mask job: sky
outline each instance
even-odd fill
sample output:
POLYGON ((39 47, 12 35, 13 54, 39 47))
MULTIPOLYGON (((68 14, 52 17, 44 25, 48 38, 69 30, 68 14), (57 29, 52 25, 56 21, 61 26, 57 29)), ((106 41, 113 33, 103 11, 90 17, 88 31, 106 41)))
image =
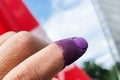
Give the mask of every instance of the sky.
POLYGON ((91 1, 89 0, 24 0, 24 2, 29 9, 35 17, 40 23, 41 27, 44 29, 51 40, 54 41, 65 38, 72 37, 83 37, 88 41, 89 45, 89 47, 85 55, 84 55, 78 60, 76 62, 79 66, 83 66, 81 64, 85 61, 86 61, 90 60, 95 61, 96 64, 101 65, 106 68, 112 67, 110 66, 114 64, 114 62, 112 58, 108 47, 107 42, 103 33, 100 22, 97 15, 95 11, 95 9, 91 1))

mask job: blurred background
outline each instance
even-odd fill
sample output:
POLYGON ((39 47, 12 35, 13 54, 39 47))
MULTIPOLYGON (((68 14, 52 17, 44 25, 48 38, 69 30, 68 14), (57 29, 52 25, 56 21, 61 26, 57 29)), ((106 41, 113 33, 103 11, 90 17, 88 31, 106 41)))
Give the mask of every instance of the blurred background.
MULTIPOLYGON (((1 8, 0 7, 1 11, 1 22, 1 32, 3 28, 4 25, 5 30, 1 34, 7 31, 12 30, 16 31, 25 30, 30 31, 37 36, 42 38, 49 42, 53 42, 60 39, 71 37, 83 37, 88 41, 89 45, 89 47, 86 53, 78 60, 73 64, 76 65, 86 73, 91 79, 63 79, 58 76, 57 77, 61 80, 112 80, 120 80, 120 36, 119 38, 120 30, 120 0, 22 0, 22 4, 24 4, 28 11, 32 16, 33 18, 30 18, 31 16, 28 16, 24 14, 26 10, 24 11, 22 10, 21 5, 16 8, 17 9, 12 11, 15 11, 10 13, 14 16, 15 16, 13 20, 13 17, 9 17, 5 18, 6 15, 8 10, 1 8), (19 18, 15 18, 22 15, 24 15, 23 19, 20 20, 22 21, 15 22, 12 26, 16 26, 14 27, 14 28, 10 26, 9 29, 6 25, 6 29, 4 23, 8 23, 11 25, 13 23, 10 21, 14 21, 19 18), (27 25, 22 25, 19 27, 24 26, 28 26, 24 28, 22 28, 16 27, 19 23, 25 24, 27 25), (29 26, 37 26, 36 28, 31 27, 32 29, 33 30, 28 30, 29 26), (34 21, 29 21, 32 20, 36 20, 36 22, 34 21), (21 22, 24 20, 25 23, 21 22), (5 10, 6 10, 6 14, 5 14, 5 10)), ((5 0, 6 2, 11 4, 10 1, 12 0, 5 0)), ((4 6, 2 2, 2 0, 1 0, 0 5, 4 6)), ((15 5, 10 8, 17 6, 15 5)), ((10 16, 9 13, 8 16, 10 16)))

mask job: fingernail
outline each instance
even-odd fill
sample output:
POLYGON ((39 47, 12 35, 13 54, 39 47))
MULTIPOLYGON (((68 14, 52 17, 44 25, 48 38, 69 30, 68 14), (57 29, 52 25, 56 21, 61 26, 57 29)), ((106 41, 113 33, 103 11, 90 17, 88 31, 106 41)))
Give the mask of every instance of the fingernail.
POLYGON ((88 43, 87 42, 84 38, 78 37, 72 37, 74 38, 70 38, 61 40, 55 42, 59 47, 61 49, 63 53, 64 59, 64 67, 68 65, 69 65, 75 61, 85 53, 88 47, 88 43))

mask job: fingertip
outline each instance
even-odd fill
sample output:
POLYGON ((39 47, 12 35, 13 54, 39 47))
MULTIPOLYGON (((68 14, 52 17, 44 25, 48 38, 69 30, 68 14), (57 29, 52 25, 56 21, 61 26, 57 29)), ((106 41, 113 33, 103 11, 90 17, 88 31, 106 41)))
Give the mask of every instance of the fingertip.
POLYGON ((65 66, 69 65, 75 61, 85 53, 88 47, 88 43, 87 42, 84 38, 78 37, 72 37, 74 38, 70 38, 61 40, 55 42, 59 47, 62 51, 63 53, 64 59, 65 63, 64 61, 64 66, 65 66))

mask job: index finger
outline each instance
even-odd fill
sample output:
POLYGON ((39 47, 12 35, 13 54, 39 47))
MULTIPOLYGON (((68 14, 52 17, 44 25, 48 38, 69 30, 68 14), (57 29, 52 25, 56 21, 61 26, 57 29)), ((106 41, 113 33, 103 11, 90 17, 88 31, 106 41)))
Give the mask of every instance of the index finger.
POLYGON ((85 53, 86 50, 88 46, 87 42, 82 38, 71 38, 67 39, 61 40, 51 44, 35 54, 28 58, 15 68, 11 71, 8 74, 3 80, 24 80, 22 79, 29 80, 51 80, 53 76, 63 69, 66 66, 72 63, 85 53))

